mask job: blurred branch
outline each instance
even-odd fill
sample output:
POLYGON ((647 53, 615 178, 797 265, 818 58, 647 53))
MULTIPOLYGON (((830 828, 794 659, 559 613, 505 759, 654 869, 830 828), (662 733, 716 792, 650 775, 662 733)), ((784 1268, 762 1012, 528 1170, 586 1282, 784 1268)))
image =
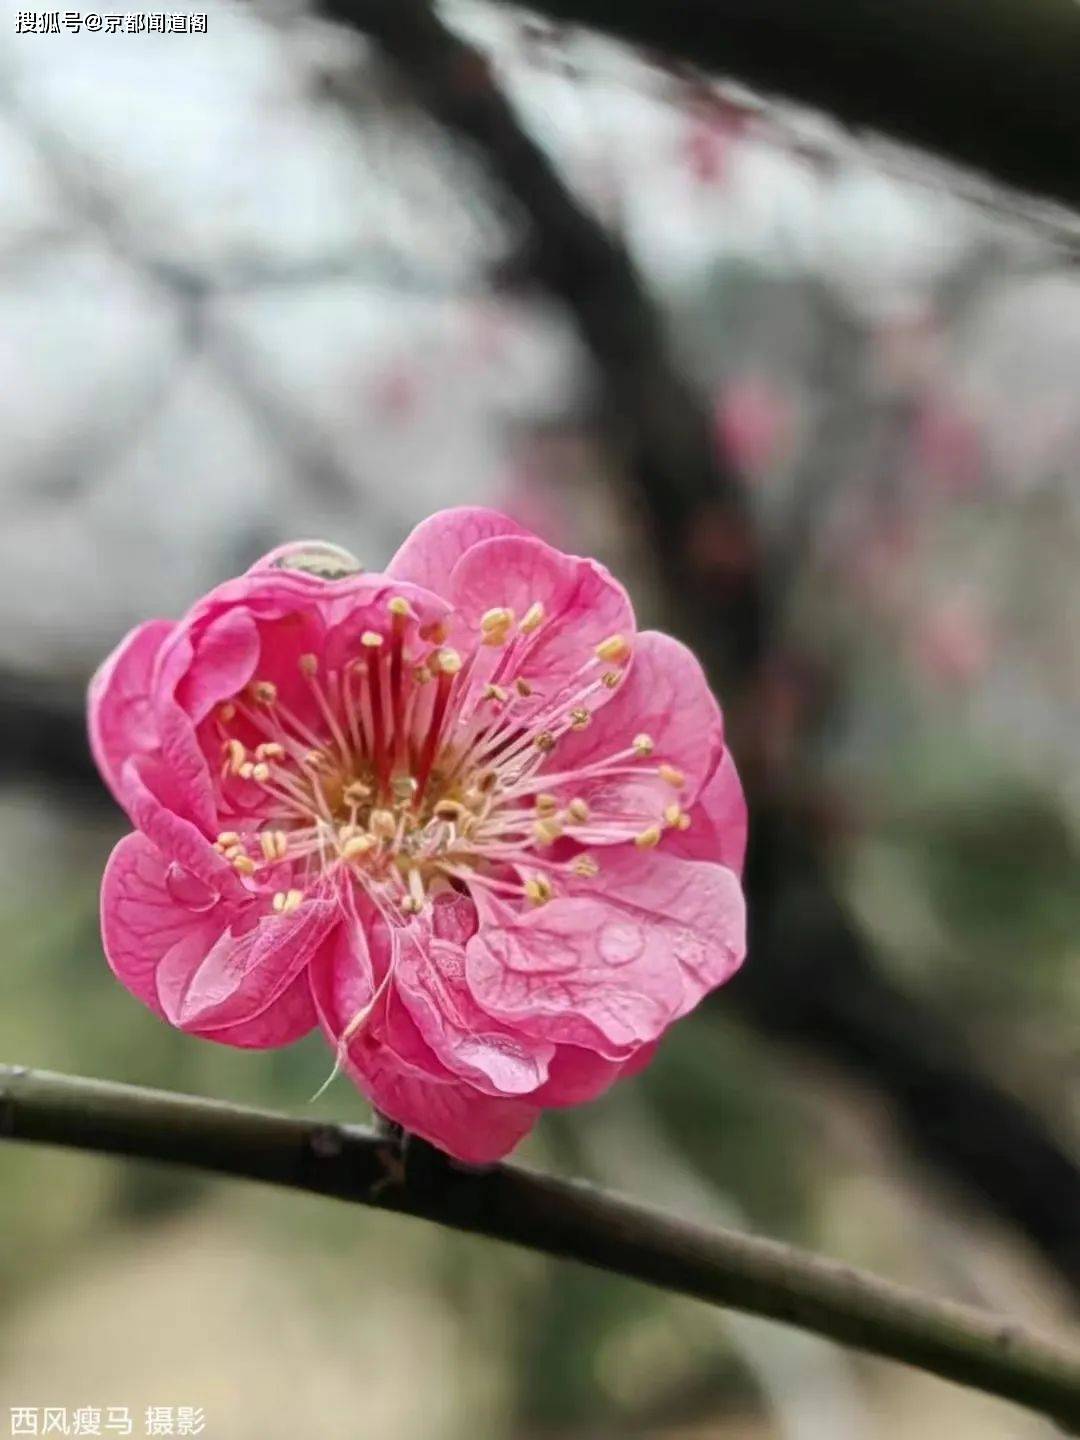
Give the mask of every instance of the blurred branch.
MULTIPOLYGON (((829 113, 846 124, 875 131, 985 173, 1000 182, 1076 207, 1080 206, 1080 172, 1075 161, 1080 128, 1080 7, 1072 0, 909 0, 891 6, 868 0, 678 0, 536 0, 532 8, 557 21, 595 28, 622 40, 829 113)), ((338 10, 360 15, 373 8, 370 0, 341 0, 338 10)))
POLYGON ((1080 1354, 995 1315, 929 1298, 832 1261, 749 1235, 685 1223, 611 1193, 508 1165, 482 1170, 461 1169, 427 1145, 394 1140, 357 1127, 329 1124, 116 1084, 0 1066, 0 1138, 160 1160, 302 1190, 425 1219, 601 1268, 699 1299, 782 1321, 1034 1408, 1065 1425, 1080 1425, 1080 1354))

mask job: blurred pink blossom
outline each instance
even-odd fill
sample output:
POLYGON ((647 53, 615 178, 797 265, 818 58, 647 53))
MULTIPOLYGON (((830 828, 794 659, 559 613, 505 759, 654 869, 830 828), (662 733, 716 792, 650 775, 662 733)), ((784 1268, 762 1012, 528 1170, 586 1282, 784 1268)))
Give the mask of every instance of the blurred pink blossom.
POLYGON ((764 474, 788 453, 794 436, 795 417, 791 403, 772 381, 762 375, 746 374, 727 382, 717 394, 714 405, 714 426, 718 444, 730 460, 742 471, 752 476, 764 474))
POLYGON ((734 972, 745 954, 744 905, 740 882, 747 814, 716 703, 692 654, 658 632, 637 633, 627 594, 600 564, 560 553, 495 511, 466 509, 439 513, 416 529, 383 574, 365 575, 347 553, 320 543, 286 545, 204 597, 178 622, 150 621, 133 631, 99 670, 90 689, 91 742, 103 776, 136 828, 116 846, 103 879, 103 936, 108 961, 121 981, 160 1017, 183 1030, 234 1046, 282 1046, 320 1025, 341 1065, 380 1112, 463 1160, 481 1163, 503 1155, 528 1131, 543 1108, 586 1101, 647 1062, 664 1030, 734 972))

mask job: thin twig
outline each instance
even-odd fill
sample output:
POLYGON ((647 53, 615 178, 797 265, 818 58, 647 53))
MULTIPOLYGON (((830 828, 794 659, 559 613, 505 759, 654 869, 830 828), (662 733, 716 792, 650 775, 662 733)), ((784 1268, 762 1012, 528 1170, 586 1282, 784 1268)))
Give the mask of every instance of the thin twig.
POLYGON ((782 1321, 1031 1407, 1070 1427, 1080 1425, 1080 1354, 995 1315, 929 1298, 830 1260, 752 1236, 689 1224, 603 1190, 504 1164, 483 1171, 459 1169, 426 1146, 410 1148, 360 1127, 330 1124, 112 1083, 0 1065, 0 1137, 170 1162, 328 1196, 420 1218, 578 1261, 706 1301, 782 1321))

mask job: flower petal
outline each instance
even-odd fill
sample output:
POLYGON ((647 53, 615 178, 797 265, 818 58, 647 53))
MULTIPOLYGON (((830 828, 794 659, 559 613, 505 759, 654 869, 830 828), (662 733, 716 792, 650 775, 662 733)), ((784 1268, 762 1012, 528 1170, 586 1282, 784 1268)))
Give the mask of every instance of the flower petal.
POLYGON ((401 934, 393 984, 424 1039, 445 1067, 490 1094, 525 1095, 544 1083, 555 1046, 514 1033, 502 1026, 476 1004, 464 980, 465 952, 461 946, 438 938, 415 924, 401 934))
POLYGON ((339 918, 341 912, 332 901, 308 900, 288 915, 265 914, 252 925, 244 925, 244 917, 224 930, 207 953, 199 956, 188 941, 175 947, 164 956, 157 972, 158 995, 167 1018, 179 1028, 205 1034, 254 1020, 278 1000, 302 973, 339 918))
POLYGON ((386 574, 397 579, 407 580, 444 596, 448 591, 451 573, 466 551, 479 542, 499 536, 524 535, 530 533, 502 513, 482 507, 459 507, 438 512, 418 524, 403 543, 386 568, 386 574))
POLYGON ((599 878, 590 882, 592 893, 558 900, 505 926, 480 931, 466 949, 466 978, 481 1007, 529 1035, 594 1050, 610 1059, 626 1059, 636 1048, 657 1038, 669 1024, 735 971, 745 951, 745 919, 742 893, 735 875, 723 868, 623 847, 605 854, 599 878))
POLYGON ((151 749, 157 739, 150 693, 152 672, 158 653, 174 628, 174 622, 160 619, 148 621, 132 630, 99 668, 91 680, 88 695, 90 744, 93 755, 104 780, 119 803, 123 804, 120 783, 120 772, 124 761, 132 754, 151 749))
MULTIPOLYGON (((510 1151, 535 1122, 540 1110, 524 1101, 484 1094, 447 1070, 427 1044, 402 1004, 384 995, 350 1041, 342 1066, 371 1104, 390 1119, 461 1160, 478 1164, 494 1162, 510 1151)), ((311 988, 322 1027, 335 1052, 343 1035, 371 1001, 373 967, 366 950, 369 943, 380 945, 379 937, 355 927, 341 927, 339 939, 327 946, 309 969, 311 988)), ((384 963, 377 956, 374 970, 384 963)))
POLYGON ((560 773, 583 769, 628 748, 639 734, 648 734, 654 745, 649 757, 630 762, 632 773, 569 782, 551 787, 556 794, 586 799, 600 825, 607 819, 620 822, 615 839, 626 839, 626 827, 642 828, 663 821, 664 810, 673 803, 689 808, 717 763, 723 747, 722 715, 698 661, 684 645, 668 636, 652 631, 639 634, 628 674, 586 729, 566 734, 546 763, 546 770, 560 773), (675 788, 658 771, 662 762, 682 773, 684 783, 675 788))
POLYGON ((691 814, 692 823, 687 831, 671 830, 664 835, 663 848, 665 852, 689 859, 705 860, 725 866, 737 874, 741 874, 745 857, 748 828, 748 813, 743 791, 730 751, 725 750, 719 765, 701 792, 691 814))

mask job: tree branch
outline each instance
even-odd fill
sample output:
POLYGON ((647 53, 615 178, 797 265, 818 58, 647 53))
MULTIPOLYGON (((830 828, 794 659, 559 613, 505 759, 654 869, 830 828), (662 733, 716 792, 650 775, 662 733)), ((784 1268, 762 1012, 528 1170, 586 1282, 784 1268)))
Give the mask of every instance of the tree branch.
MULTIPOLYGON (((829 113, 844 122, 929 151, 1012 186, 1076 207, 1080 206, 1080 168, 1077 164, 1077 137, 1080 133, 1080 6, 1070 0, 862 0, 638 0, 534 0, 530 7, 558 21, 596 28, 618 38, 829 113)), ((354 12, 370 8, 370 0, 351 0, 354 12)))
POLYGON ((301 1190, 421 1218, 587 1264, 712 1303, 782 1321, 1031 1407, 1066 1425, 1080 1425, 1080 1353, 993 1315, 921 1295, 851 1268, 762 1238, 687 1224, 605 1191, 505 1164, 484 1171, 459 1169, 428 1146, 406 1145, 359 1127, 329 1124, 123 1085, 0 1065, 0 1139, 48 1143, 76 1149, 157 1160, 301 1190))

